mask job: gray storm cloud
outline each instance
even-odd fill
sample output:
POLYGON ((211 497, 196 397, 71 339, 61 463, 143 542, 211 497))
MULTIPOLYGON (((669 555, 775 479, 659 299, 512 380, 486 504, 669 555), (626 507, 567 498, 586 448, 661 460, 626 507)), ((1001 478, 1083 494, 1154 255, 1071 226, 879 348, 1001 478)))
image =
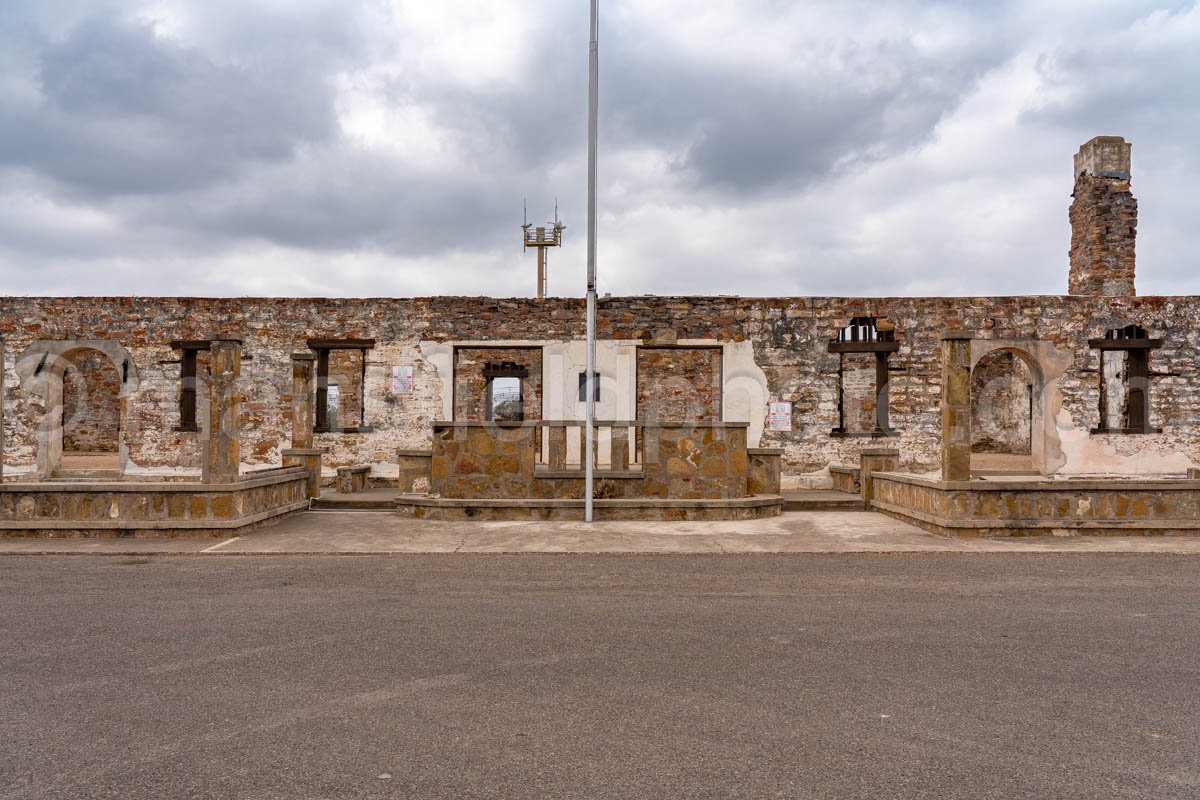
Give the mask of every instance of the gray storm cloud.
MULTIPOLYGON (((582 268, 586 6, 455 3, 433 15, 417 4, 323 3, 248 8, 226 3, 157 2, 145 4, 16 3, 0 32, 0 278, 7 293, 305 294, 529 293, 533 282, 516 233, 525 196, 535 221, 549 214, 555 196, 568 223, 567 246, 552 260, 551 291, 576 295, 582 268)), ((1066 205, 1073 149, 1092 135, 1116 133, 1135 142, 1134 189, 1143 202, 1139 271, 1142 292, 1196 292, 1188 228, 1198 203, 1184 187, 1196 176, 1200 16, 1193 4, 1101 3, 1085 18, 1053 4, 792 4, 718 2, 707 8, 602 4, 601 266, 604 290, 633 293, 1059 293, 1065 288, 1066 205)))

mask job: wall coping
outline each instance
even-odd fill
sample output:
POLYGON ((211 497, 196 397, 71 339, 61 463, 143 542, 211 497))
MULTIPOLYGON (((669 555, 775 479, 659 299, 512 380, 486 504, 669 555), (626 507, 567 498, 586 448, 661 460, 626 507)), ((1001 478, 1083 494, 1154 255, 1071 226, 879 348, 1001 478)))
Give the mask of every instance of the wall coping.
MULTIPOLYGON (((858 467, 835 465, 830 465, 829 468, 831 473, 848 474, 852 474, 856 475, 860 473, 860 468, 858 467)), ((871 474, 877 477, 888 474, 876 472, 871 474)))
MULTIPOLYGON (((492 498, 449 498, 410 494, 397 497, 397 506, 412 506, 454 508, 584 508, 584 499, 492 498)), ((594 506, 601 508, 640 508, 644 507, 661 508, 752 508, 780 504, 784 501, 781 495, 754 495, 749 497, 722 499, 686 499, 638 498, 593 499, 594 506)))
POLYGON ((398 456, 405 457, 432 457, 432 449, 410 448, 398 448, 397 451, 398 456))
POLYGON ((0 531, 35 531, 39 533, 56 530, 79 531, 114 531, 134 530, 157 531, 232 531, 277 517, 307 509, 310 502, 306 499, 245 516, 227 519, 166 519, 144 520, 111 519, 97 520, 93 519, 81 520, 0 520, 0 531))
POLYGON ((23 481, 0 484, 0 493, 143 493, 148 494, 237 492, 260 487, 285 483, 307 478, 308 472, 305 467, 283 467, 270 469, 271 474, 250 478, 244 478, 234 483, 207 484, 196 481, 181 482, 161 481, 23 481))
MULTIPOLYGON (((431 423, 433 428, 489 428, 514 429, 556 426, 583 427, 584 421, 566 420, 562 421, 546 420, 509 422, 483 421, 435 421, 431 423)), ((597 427, 631 427, 671 429, 693 428, 698 429, 744 429, 749 427, 749 422, 661 422, 651 423, 639 421, 610 421, 598 420, 593 423, 597 427)))
POLYGON ((767 456, 781 456, 785 453, 783 448, 747 448, 748 455, 767 456))

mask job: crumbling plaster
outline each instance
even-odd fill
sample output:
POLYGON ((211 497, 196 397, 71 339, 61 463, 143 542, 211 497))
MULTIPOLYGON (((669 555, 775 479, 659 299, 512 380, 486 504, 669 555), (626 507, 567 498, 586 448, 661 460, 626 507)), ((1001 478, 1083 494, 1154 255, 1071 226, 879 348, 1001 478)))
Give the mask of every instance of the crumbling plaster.
MULTIPOLYGON (((642 296, 603 298, 598 306, 598 359, 603 381, 633 374, 636 347, 672 330, 674 343, 722 344, 726 419, 750 422, 750 442, 783 449, 783 471, 789 476, 820 471, 830 464, 856 464, 862 448, 898 447, 902 469, 924 471, 938 467, 940 442, 940 333, 949 329, 974 331, 977 339, 1043 341, 1072 357, 1058 381, 1062 407, 1053 414, 1065 461, 1059 473, 1106 471, 1178 472, 1200 459, 1200 297, 1189 297, 767 298, 642 296), (896 325, 897 352, 891 357, 891 418, 896 437, 850 439, 829 436, 837 421, 837 354, 828 352, 828 342, 855 316, 885 317, 896 325), (1087 340, 1136 321, 1164 344, 1151 355, 1150 417, 1162 435, 1089 434, 1099 421, 1099 356, 1087 340), (768 400, 793 402, 793 431, 762 431, 768 400)), ((432 421, 449 416, 450 360, 454 343, 545 345, 546 364, 568 377, 555 392, 547 381, 546 398, 559 397, 563 417, 581 417, 574 374, 583 368, 584 301, 575 298, 511 299, 465 297, 333 299, 309 298, 0 298, 0 334, 8 341, 4 390, 5 460, 11 472, 30 471, 36 462, 36 432, 44 413, 43 400, 20 383, 15 356, 35 341, 109 340, 128 351, 139 387, 125 398, 124 437, 129 447, 128 473, 197 473, 200 465, 200 433, 178 432, 179 356, 169 341, 240 336, 244 344, 242 429, 244 469, 279 463, 291 437, 291 355, 308 351, 306 339, 323 337, 374 338, 377 345, 367 353, 365 404, 370 432, 316 434, 313 445, 327 449, 324 463, 329 477, 337 466, 371 464, 374 478, 397 475, 396 448, 429 448, 432 421), (412 365, 415 381, 411 394, 391 393, 391 368, 412 365)), ((630 410, 631 395, 623 408, 601 404, 598 417, 630 410)))

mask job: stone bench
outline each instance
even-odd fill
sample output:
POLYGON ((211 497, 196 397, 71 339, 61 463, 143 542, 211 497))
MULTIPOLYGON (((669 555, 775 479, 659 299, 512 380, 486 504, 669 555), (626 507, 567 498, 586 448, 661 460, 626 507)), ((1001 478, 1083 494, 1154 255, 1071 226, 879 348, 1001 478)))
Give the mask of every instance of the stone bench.
POLYGON ((830 465, 830 471, 833 490, 853 494, 861 494, 860 473, 860 468, 836 465, 830 465))
POLYGON ((349 494, 363 491, 367 488, 370 470, 370 466, 337 467, 337 492, 341 494, 349 494))

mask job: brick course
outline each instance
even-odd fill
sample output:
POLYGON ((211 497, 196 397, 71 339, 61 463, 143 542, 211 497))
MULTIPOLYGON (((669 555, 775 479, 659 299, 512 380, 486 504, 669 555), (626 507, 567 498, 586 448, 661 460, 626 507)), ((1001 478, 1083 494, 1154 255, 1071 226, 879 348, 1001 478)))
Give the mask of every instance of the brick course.
MULTIPOLYGON (((142 469, 200 470, 199 433, 178 433, 179 364, 170 340, 240 336, 245 339, 242 379, 242 459, 248 465, 277 464, 290 441, 291 353, 307 351, 308 338, 376 338, 377 346, 368 353, 365 401, 369 433, 315 435, 315 446, 328 448, 326 468, 358 464, 395 464, 396 447, 430 447, 430 421, 442 418, 442 376, 423 357, 420 343, 462 340, 569 340, 584 336, 584 304, 581 299, 553 298, 545 300, 446 297, 385 299, 246 298, 0 298, 0 332, 6 341, 5 414, 6 465, 27 469, 35 463, 37 427, 44 413, 37 395, 23 388, 13 368, 22 350, 36 340, 99 338, 114 340, 129 350, 141 385, 127 400, 122 428, 131 464, 142 469), (390 392, 390 366, 414 365, 414 393, 396 396, 390 392)), ((856 464, 858 452, 871 442, 829 437, 837 422, 837 357, 826 346, 854 316, 883 316, 895 322, 900 349, 891 359, 891 417, 904 467, 933 468, 939 463, 940 332, 964 328, 986 338, 1039 339, 1072 353, 1073 361, 1061 381, 1063 404, 1061 422, 1087 439, 1099 416, 1099 355, 1086 340, 1135 321, 1165 342, 1152 356, 1151 421, 1165 432, 1146 436, 1097 435, 1089 441, 1110 448, 1115 458, 1154 460, 1180 452, 1193 464, 1200 463, 1200 297, 1117 297, 1049 296, 956 298, 607 297, 598 304, 598 337, 637 341, 670 331, 676 338, 753 343, 754 361, 765 373, 770 397, 794 403, 794 431, 765 433, 759 446, 783 448, 785 473, 819 470, 830 463, 856 464)))

